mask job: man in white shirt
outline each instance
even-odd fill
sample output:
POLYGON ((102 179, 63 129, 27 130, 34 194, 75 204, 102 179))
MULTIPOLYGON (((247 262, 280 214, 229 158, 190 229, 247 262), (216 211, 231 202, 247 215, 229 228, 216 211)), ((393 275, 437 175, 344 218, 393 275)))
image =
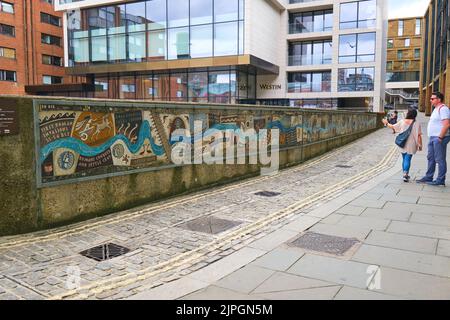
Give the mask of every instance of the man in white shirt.
POLYGON ((426 176, 416 182, 420 183, 426 183, 430 185, 441 186, 445 186, 445 182, 447 169, 446 156, 447 145, 450 141, 450 109, 443 103, 444 97, 442 93, 438 92, 432 94, 431 98, 431 102, 434 107, 428 126, 428 130, 427 130, 429 139, 428 148, 428 167, 426 176), (436 163, 438 166, 438 175, 435 181, 433 179, 436 168, 436 163))

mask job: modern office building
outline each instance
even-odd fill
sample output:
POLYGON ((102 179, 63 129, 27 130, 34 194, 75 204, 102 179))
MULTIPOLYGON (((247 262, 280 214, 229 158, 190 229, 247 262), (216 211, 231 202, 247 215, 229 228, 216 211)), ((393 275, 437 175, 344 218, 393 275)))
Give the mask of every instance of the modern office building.
POLYGON ((33 93, 41 93, 43 85, 54 84, 61 84, 53 87, 52 91, 65 90, 60 92, 66 96, 74 85, 64 88, 66 83, 70 83, 72 79, 66 75, 64 68, 64 57, 62 12, 54 12, 53 0, 0 0, 0 94, 25 94, 28 89, 33 93), (40 91, 34 91, 37 87, 41 87, 40 91))
POLYGON ((432 0, 429 5, 424 18, 424 34, 422 46, 424 51, 424 55, 421 67, 422 69, 420 81, 420 100, 419 105, 421 111, 426 113, 426 115, 431 115, 432 109, 430 99, 433 92, 439 91, 445 94, 446 102, 448 105, 450 102, 450 82, 447 78, 450 71, 450 5, 448 0, 432 0))
POLYGON ((386 84, 386 102, 396 109, 413 105, 417 105, 419 97, 420 66, 422 53, 421 47, 422 45, 422 21, 423 17, 410 17, 412 18, 393 19, 388 21, 387 65, 386 84))
POLYGON ((338 107, 381 110, 384 104, 384 85, 386 62, 387 24, 384 0, 347 1, 337 0, 302 1, 298 0, 149 0, 145 1, 85 0, 78 1, 58 0, 56 10, 64 11, 65 38, 68 73, 87 77, 96 85, 95 97, 180 101, 233 103, 249 103, 327 108, 338 107))

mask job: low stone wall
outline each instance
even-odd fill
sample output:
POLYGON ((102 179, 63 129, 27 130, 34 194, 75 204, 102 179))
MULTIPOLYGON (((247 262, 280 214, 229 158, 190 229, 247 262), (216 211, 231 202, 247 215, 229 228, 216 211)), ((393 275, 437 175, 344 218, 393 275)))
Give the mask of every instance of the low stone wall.
POLYGON ((268 167, 259 160, 250 165, 252 141, 244 139, 246 134, 254 131, 259 141, 271 142, 276 130, 279 134, 279 167, 283 168, 297 164, 355 140, 375 130, 381 122, 379 114, 261 107, 240 105, 236 106, 212 104, 205 105, 182 103, 144 103, 136 101, 125 101, 23 97, 0 97, 0 110, 14 107, 15 113, 11 116, 18 132, 0 133, 0 235, 16 234, 58 226, 130 208, 167 197, 253 176, 259 175, 262 167, 268 167), (228 148, 247 150, 247 155, 242 160, 245 164, 236 164, 238 160, 236 153, 226 159, 230 164, 209 164, 196 162, 195 156, 187 156, 189 150, 200 150, 204 158, 213 157, 218 161, 221 149, 225 155, 228 148), (184 163, 174 162, 176 152, 178 157, 184 154, 184 163))

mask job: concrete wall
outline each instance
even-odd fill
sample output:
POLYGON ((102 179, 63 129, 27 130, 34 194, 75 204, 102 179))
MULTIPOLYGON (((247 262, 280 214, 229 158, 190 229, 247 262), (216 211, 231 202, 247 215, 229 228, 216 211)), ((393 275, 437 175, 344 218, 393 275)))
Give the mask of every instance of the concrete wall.
MULTIPOLYGON (((36 161, 43 145, 35 136, 42 126, 42 116, 36 108, 34 116, 33 99, 16 97, 0 97, 0 106, 13 106, 18 110, 20 134, 14 135, 0 136, 0 235, 8 235, 28 232, 58 226, 123 210, 175 195, 261 174, 259 164, 228 165, 192 165, 159 167, 155 163, 146 168, 129 172, 117 172, 99 175, 95 172, 84 172, 85 177, 64 180, 64 176, 56 177, 54 182, 44 184, 40 178, 42 165, 41 160, 36 161)), ((276 118, 282 122, 291 117, 301 117, 307 125, 296 131, 297 140, 300 134, 303 140, 299 143, 288 146, 288 137, 284 137, 285 145, 281 144, 280 163, 281 168, 295 165, 359 138, 375 130, 380 122, 380 114, 315 111, 303 111, 291 109, 273 109, 262 107, 219 105, 202 106, 210 113, 217 112, 229 115, 259 117, 263 114, 268 114, 272 122, 276 118), (308 133, 303 132, 308 126, 318 128, 308 133), (342 119, 349 119, 342 124, 342 119)), ((196 112, 200 105, 167 103, 145 104, 136 101, 128 103, 137 109, 163 110, 168 113, 196 112)), ((91 100, 54 98, 56 99, 35 100, 36 104, 40 103, 53 104, 65 103, 71 112, 70 105, 87 105, 100 102, 91 100)), ((106 111, 112 109, 108 106, 126 105, 123 101, 101 101, 106 111)))

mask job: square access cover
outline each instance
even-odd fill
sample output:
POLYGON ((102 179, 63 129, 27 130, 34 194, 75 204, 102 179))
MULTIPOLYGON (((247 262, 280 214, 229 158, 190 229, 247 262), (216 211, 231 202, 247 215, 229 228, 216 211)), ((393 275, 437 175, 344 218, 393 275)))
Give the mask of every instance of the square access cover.
POLYGON ((129 249, 113 243, 108 243, 88 249, 79 253, 82 255, 89 258, 93 259, 97 261, 103 261, 111 259, 128 253, 131 250, 129 249))
POLYGON ((258 196, 270 197, 274 197, 280 195, 281 195, 281 193, 269 191, 260 191, 262 192, 258 192, 254 194, 258 196))
POLYGON ((241 224, 241 222, 234 221, 222 219, 211 216, 203 217, 184 223, 178 227, 192 231, 205 233, 212 234, 217 234, 223 232, 236 226, 241 224))
POLYGON ((353 238, 346 238, 322 234, 311 232, 307 232, 302 235, 294 240, 289 245, 313 251, 316 251, 339 256, 344 256, 346 252, 356 245, 360 243, 359 239, 353 238))

